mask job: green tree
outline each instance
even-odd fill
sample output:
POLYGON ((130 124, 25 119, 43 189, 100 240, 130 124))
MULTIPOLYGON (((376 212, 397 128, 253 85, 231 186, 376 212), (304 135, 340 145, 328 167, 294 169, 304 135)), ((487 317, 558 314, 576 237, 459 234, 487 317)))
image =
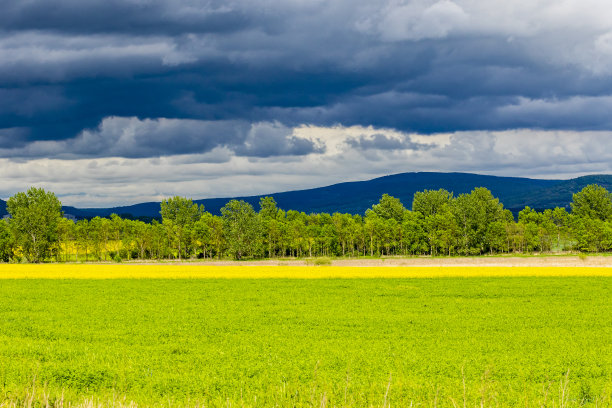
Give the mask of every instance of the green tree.
POLYGON ((90 220, 89 224, 92 252, 94 259, 98 261, 102 259, 102 253, 105 252, 104 224, 103 219, 98 216, 90 220))
POLYGON ((452 250, 452 245, 453 233, 456 229, 456 225, 452 219, 451 206, 453 199, 453 194, 441 188, 440 190, 427 190, 415 193, 413 200, 413 212, 420 213, 423 217, 423 225, 429 248, 431 255, 436 255, 439 248, 449 252, 452 250))
POLYGON ((276 252, 276 248, 280 239, 280 229, 278 220, 279 214, 279 210, 273 197, 262 197, 259 204, 260 208, 259 214, 262 222, 262 230, 264 238, 264 244, 267 249, 268 255, 269 258, 273 258, 276 252))
POLYGON ((519 212, 518 218, 518 222, 522 227, 523 236, 522 234, 523 241, 521 246, 523 251, 530 252, 541 249, 541 243, 540 230, 539 226, 541 222, 541 214, 527 206, 519 212))
POLYGON ((488 189, 481 187, 474 189, 471 193, 459 195, 452 203, 452 210, 458 229, 458 237, 463 254, 481 254, 487 252, 493 252, 494 247, 499 247, 500 240, 506 238, 501 230, 505 231, 503 224, 506 218, 502 204, 492 194, 488 189), (502 236, 496 236, 496 234, 502 234, 502 236))
POLYGON ((209 213, 205 211, 200 218, 200 219, 195 222, 191 231, 191 241, 197 252, 201 252, 204 259, 207 257, 207 253, 210 246, 211 238, 210 218, 213 216, 209 213))
POLYGON ((63 257, 64 261, 68 261, 70 256, 72 255, 72 250, 75 239, 75 224, 73 220, 62 218, 58 224, 58 238, 59 254, 63 254, 64 258, 63 257))
POLYGON ((13 236, 10 229, 8 221, 0 218, 0 262, 8 262, 12 258, 13 254, 14 241, 13 236))
POLYGON ((90 226, 88 219, 83 219, 78 221, 75 225, 75 235, 76 257, 76 261, 79 262, 79 249, 83 249, 85 258, 84 259, 85 263, 88 259, 89 251, 92 243, 90 226))
POLYGON ((145 259, 146 255, 152 252, 152 245, 154 238, 154 229, 151 224, 147 224, 138 220, 132 221, 134 236, 134 242, 138 251, 138 255, 139 259, 145 259))
MULTIPOLYGON (((306 239, 307 235, 305 221, 304 223, 305 214, 292 211, 294 213, 299 215, 295 217, 287 217, 288 221, 288 229, 287 233, 291 242, 290 246, 290 250, 295 252, 295 256, 302 256, 306 246, 306 239)), ((288 212, 288 216, 289 214, 292 212, 288 212)))
POLYGON ((241 200, 230 200, 221 210, 224 228, 230 253, 235 259, 239 260, 246 256, 257 256, 262 243, 260 238, 261 234, 261 224, 258 215, 250 204, 241 200))
POLYGON ((109 228, 109 235, 112 245, 114 254, 115 257, 119 256, 122 244, 122 237, 125 225, 125 221, 121 217, 116 214, 111 214, 109 228))
POLYGON ((259 203, 260 207, 260 214, 262 218, 271 219, 276 219, 278 212, 277 204, 273 197, 266 196, 261 198, 259 203))
POLYGON ((565 249, 566 244, 569 240, 570 234, 570 216, 566 209, 557 207, 552 212, 552 221, 555 226, 555 230, 557 237, 556 239, 557 243, 557 248, 561 250, 565 249))
POLYGON ((547 209, 540 213, 539 222, 539 231, 541 247, 541 251, 552 251, 554 246, 557 241, 557 227, 554 222, 553 215, 553 210, 547 209))
POLYGON ((348 215, 339 213, 334 213, 332 216, 332 220, 335 231, 335 235, 337 236, 339 244, 341 245, 342 251, 342 256, 345 256, 349 238, 349 231, 350 219, 348 215))
POLYGON ((211 233, 211 248, 215 253, 218 259, 221 259, 224 253, 226 244, 223 219, 218 216, 212 216, 209 220, 209 226, 211 233))
POLYGON ((372 210, 368 209, 365 214, 364 223, 364 231, 367 241, 366 245, 367 245, 369 250, 370 256, 374 256, 374 251, 376 247, 378 253, 378 236, 377 232, 380 228, 381 222, 381 218, 372 210))
POLYGON ((586 217, 574 217, 573 222, 573 230, 576 241, 576 245, 577 249, 587 252, 599 252, 605 250, 609 250, 612 246, 612 229, 610 223, 598 219, 594 219, 586 217))
POLYGON ((157 220, 153 220, 151 227, 151 244, 150 242, 152 252, 151 256, 157 259, 163 259, 168 255, 169 249, 166 230, 163 225, 158 222, 157 220))
POLYGON ((605 188, 598 185, 593 184, 585 187, 579 192, 573 195, 573 200, 571 204, 572 214, 578 217, 594 219, 604 221, 612 219, 612 196, 605 188))
POLYGON ((424 218, 424 228, 429 246, 430 250, 430 255, 439 255, 440 251, 442 256, 446 254, 450 255, 454 248, 455 237, 457 233, 457 226, 450 210, 450 206, 446 204, 435 213, 424 218))
POLYGON ((321 229, 319 224, 320 214, 308 214, 307 221, 307 225, 306 229, 307 233, 307 238, 309 257, 313 257, 313 252, 316 256, 316 249, 317 239, 320 234, 321 229))
POLYGON ((453 194, 443 189, 438 190, 427 190, 415 193, 413 198, 412 211, 419 212, 425 217, 434 215, 441 211, 446 211, 445 205, 446 206, 450 205, 453 195, 453 194))
POLYGON ((32 187, 25 193, 21 192, 9 198, 7 202, 7 210, 11 216, 10 225, 16 239, 17 244, 21 246, 23 253, 30 262, 41 262, 49 256, 53 247, 58 241, 58 225, 62 215, 61 203, 54 194, 43 189, 32 187))
POLYGON ((378 204, 372 205, 372 210, 381 218, 386 220, 393 219, 399 223, 401 223, 403 219, 406 209, 403 205, 400 200, 394 197, 387 194, 383 194, 378 204))
POLYGON ((204 211, 204 207, 193 203, 191 199, 176 196, 171 198, 166 199, 161 202, 161 208, 162 222, 167 231, 169 236, 176 246, 179 260, 182 260, 182 255, 187 245, 190 234, 189 232, 193 225, 201 216, 204 211))
POLYGON ((398 244, 399 230, 400 230, 398 221, 394 218, 389 218, 383 220, 380 226, 381 230, 378 235, 381 243, 385 250, 386 255, 390 255, 396 248, 398 244))
POLYGON ((424 229, 424 216, 419 212, 407 211, 401 226, 402 232, 403 247, 407 253, 413 254, 422 254, 427 252, 428 250, 427 236, 424 229))

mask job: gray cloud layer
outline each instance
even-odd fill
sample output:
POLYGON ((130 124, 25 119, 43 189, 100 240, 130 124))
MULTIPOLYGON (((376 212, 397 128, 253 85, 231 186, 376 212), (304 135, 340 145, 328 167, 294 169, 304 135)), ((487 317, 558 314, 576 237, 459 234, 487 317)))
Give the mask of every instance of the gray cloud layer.
POLYGON ((208 121, 188 119, 139 119, 135 117, 110 117, 104 119, 95 129, 86 129, 74 138, 59 140, 42 140, 29 143, 20 142, 20 129, 14 129, 6 133, 6 148, 0 148, 0 157, 25 158, 41 158, 45 157, 67 159, 107 157, 141 158, 148 157, 207 153, 217 148, 225 148, 239 156, 258 157, 283 156, 298 156, 314 153, 322 153, 324 149, 319 140, 311 140, 297 137, 292 134, 292 130, 278 123, 263 122, 252 124, 244 121, 232 120, 208 121))
MULTIPOLYGON (((324 140, 321 152, 298 156, 239 156, 227 147, 217 147, 205 154, 148 158, 103 158, 67 160, 42 158, 20 161, 0 158, 0 172, 3 176, 0 197, 5 198, 29 185, 39 186, 55 191, 66 204, 84 206, 114 205, 156 200, 177 194, 197 198, 259 194, 326 185, 343 181, 366 179, 387 174, 408 171, 460 171, 502 175, 553 178, 566 178, 587 173, 612 172, 612 132, 537 131, 521 130, 494 132, 462 132, 434 135, 407 134, 387 129, 356 127, 301 127, 291 130, 291 136, 301 140, 324 140)), ((258 126, 264 129, 277 128, 277 124, 263 123, 258 126)), ((133 119, 128 119, 134 122, 133 126, 144 126, 133 119)))
MULTIPOLYGON (((69 159, 84 167, 103 158, 128 158, 139 162, 166 158, 179 167, 197 163, 216 163, 231 174, 236 160, 262 164, 255 171, 300 174, 302 163, 319 163, 323 169, 349 175, 355 172, 347 158, 359 161, 362 175, 388 173, 401 169, 392 157, 413 160, 418 153, 422 169, 446 168, 446 161, 463 170, 459 157, 469 160, 474 171, 523 173, 521 156, 529 157, 552 139, 546 131, 572 135, 566 147, 555 145, 565 153, 532 157, 543 162, 530 167, 532 174, 575 174, 596 170, 592 157, 610 137, 612 101, 612 10, 607 0, 569 0, 557 3, 546 0, 386 0, 378 3, 367 0, 264 0, 255 2, 247 0, 4 0, 0 14, 0 158, 12 159, 6 163, 39 163, 52 157, 55 167, 69 159), (497 130, 516 140, 516 145, 495 143, 497 130), (444 146, 433 142, 452 133, 454 142, 444 146), (371 126, 374 133, 347 131, 371 126), (330 164, 332 159, 348 168, 346 172, 330 164), (527 147, 522 134, 538 142, 527 147), (482 151, 493 144, 497 147, 493 154, 482 151), (308 127, 318 131, 304 136, 308 127)), ((108 166, 95 170, 100 178, 121 174, 108 166)), ((5 171, 3 182, 17 176, 14 172, 5 171)), ((41 181, 57 173, 42 171, 41 181)))

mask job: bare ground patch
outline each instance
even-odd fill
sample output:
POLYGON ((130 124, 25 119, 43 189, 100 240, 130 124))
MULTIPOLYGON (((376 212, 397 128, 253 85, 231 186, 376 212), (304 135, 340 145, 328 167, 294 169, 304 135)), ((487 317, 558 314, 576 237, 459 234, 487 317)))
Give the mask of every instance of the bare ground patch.
MULTIPOLYGON (((368 258, 353 258, 335 259, 331 261, 331 266, 372 267, 395 267, 399 266, 430 267, 459 266, 524 267, 612 267, 612 256, 589 256, 585 257, 562 255, 550 255, 548 256, 527 256, 523 257, 511 256, 455 257, 446 258, 428 257, 393 257, 372 259, 368 258)), ((166 261, 162 263, 194 265, 209 265, 230 266, 234 265, 269 266, 283 265, 294 266, 304 266, 309 264, 309 260, 299 259, 269 259, 267 260, 245 261, 214 260, 208 261, 166 261)))

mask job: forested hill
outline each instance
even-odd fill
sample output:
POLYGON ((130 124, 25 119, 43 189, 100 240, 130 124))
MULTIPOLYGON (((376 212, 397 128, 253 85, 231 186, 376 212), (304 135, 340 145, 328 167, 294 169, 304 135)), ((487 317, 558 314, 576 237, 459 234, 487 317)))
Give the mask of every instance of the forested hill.
MULTIPOLYGON (((309 212, 339 212, 357 214, 362 214, 373 205, 379 202, 381 196, 386 193, 400 199, 407 208, 411 208, 414 193, 428 189, 435 190, 442 188, 457 194, 468 193, 476 187, 485 187, 492 191, 493 195, 501 200, 527 192, 531 192, 555 185, 560 180, 544 180, 488 176, 463 173, 404 173, 372 179, 365 181, 341 183, 319 188, 270 194, 276 201, 279 208, 309 212)), ((196 201, 203 204, 208 211, 217 214, 229 199, 209 199, 196 201)), ((239 197, 257 207, 261 195, 252 197, 239 197)))
MULTIPOLYGON (((414 192, 443 188, 456 194, 467 193, 476 187, 486 187, 503 202, 516 196, 537 191, 551 187, 561 182, 560 180, 545 180, 489 176, 464 173, 405 173, 386 176, 365 181, 340 183, 325 187, 269 194, 276 200, 279 208, 308 212, 342 212, 360 214, 379 201, 382 194, 387 193, 400 199, 407 208, 411 207, 414 192)), ((66 212, 79 216, 108 215, 112 213, 129 214, 136 217, 145 216, 154 217, 159 216, 159 202, 150 202, 130 206, 105 209, 87 209, 81 210, 66 208, 66 212)), ((206 210, 214 214, 220 214, 220 209, 232 198, 214 198, 194 201, 204 205, 206 210)), ((257 209, 261 196, 232 197, 247 201, 257 209)), ((571 193, 567 201, 571 201, 571 193)))
POLYGON ((589 175, 559 182, 545 188, 536 191, 535 195, 533 191, 526 191, 510 197, 504 200, 501 200, 506 208, 516 208, 521 209, 528 205, 532 208, 542 209, 558 207, 565 207, 569 209, 569 204, 574 193, 578 192, 587 185, 594 184, 599 185, 612 192, 612 175, 589 175))
MULTIPOLYGON (((339 212, 362 214, 374 204, 378 202, 383 193, 399 198, 406 207, 410 209, 414 193, 418 191, 444 189, 452 192, 456 195, 469 192, 476 187, 486 187, 508 208, 516 212, 526 206, 538 209, 561 207, 568 208, 574 194, 589 184, 599 184, 612 192, 612 175, 600 175, 586 176, 568 180, 548 180, 508 177, 489 176, 465 173, 435 173, 421 172, 417 173, 404 173, 377 178, 367 181, 340 183, 325 187, 255 196, 205 199, 194 201, 204 205, 206 210, 214 214, 219 214, 221 208, 232 198, 245 200, 258 209, 259 199, 264 196, 273 196, 279 208, 308 212, 339 212)), ((64 212, 79 217, 107 216, 114 213, 136 217, 159 217, 160 204, 156 201, 123 207, 78 209, 73 207, 64 207, 64 212)), ((0 200, 0 215, 6 214, 5 209, 6 203, 0 200)))

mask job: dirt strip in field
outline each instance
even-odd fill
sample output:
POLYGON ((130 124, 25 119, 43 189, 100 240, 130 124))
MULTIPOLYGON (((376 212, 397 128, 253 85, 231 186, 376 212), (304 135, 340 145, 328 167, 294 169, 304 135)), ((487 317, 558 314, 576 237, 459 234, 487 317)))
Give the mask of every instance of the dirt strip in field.
MULTIPOLYGON (((396 257, 372 259, 359 258, 351 259, 337 259, 331 261, 331 266, 354 267, 395 267, 399 266, 432 267, 457 266, 526 267, 612 267, 612 256, 588 256, 582 258, 578 256, 528 256, 524 257, 508 256, 456 257, 445 258, 429 257, 396 257)), ((313 265, 313 260, 277 259, 272 260, 250 261, 205 261, 167 262, 173 264, 235 266, 241 265, 264 266, 284 265, 293 266, 313 265)))

